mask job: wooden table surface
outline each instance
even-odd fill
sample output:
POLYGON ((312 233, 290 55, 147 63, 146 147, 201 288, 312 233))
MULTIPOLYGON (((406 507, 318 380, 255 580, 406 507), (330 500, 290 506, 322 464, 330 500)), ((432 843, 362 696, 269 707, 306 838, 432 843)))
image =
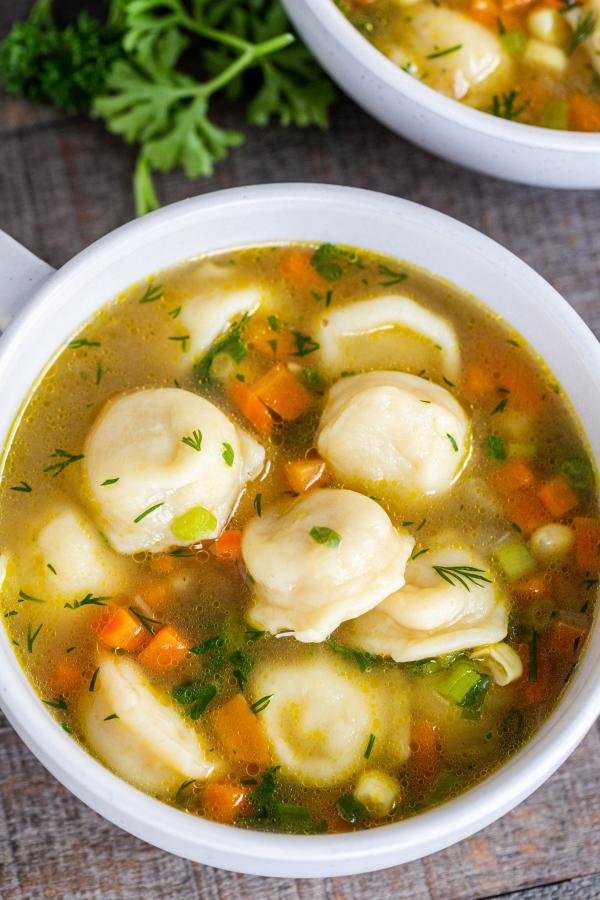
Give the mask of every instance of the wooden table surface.
MULTIPOLYGON (((280 880, 235 875, 179 859, 147 845, 112 826, 73 797, 41 767, 0 714, 0 899, 13 900, 36 898, 125 898, 194 898, 258 900, 277 898, 309 900, 402 900, 452 900, 508 896, 521 900, 600 898, 600 728, 598 722, 568 762, 524 804, 471 839, 421 861, 369 875, 318 880, 280 880)), ((209 180, 190 182, 178 174, 159 179, 163 202, 230 186, 284 180, 342 183, 376 189, 432 206, 487 233, 530 263, 564 295, 598 335, 600 331, 600 193, 550 191, 517 186, 475 175, 436 159, 387 132, 348 101, 339 100, 328 133, 271 128, 249 131, 246 146, 232 153, 209 180)), ((130 181, 133 154, 96 123, 68 117, 0 96, 0 226, 54 266, 59 266, 79 250, 133 216, 130 181)), ((0 37, 30 5, 26 0, 0 4, 0 37)), ((239 112, 223 110, 223 120, 239 127, 239 112)))

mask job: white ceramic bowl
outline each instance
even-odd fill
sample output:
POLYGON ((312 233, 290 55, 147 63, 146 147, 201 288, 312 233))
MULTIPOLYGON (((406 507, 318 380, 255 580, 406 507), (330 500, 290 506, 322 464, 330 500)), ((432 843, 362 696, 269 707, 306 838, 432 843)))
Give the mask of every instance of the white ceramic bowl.
MULTIPOLYGON (((470 291, 507 319, 545 358, 572 399, 587 435, 597 464, 600 460, 600 345, 578 316, 547 282, 505 249, 472 229, 433 210, 381 194, 335 186, 311 185, 269 185, 218 192, 178 203, 120 228, 80 253, 56 274, 0 232, 0 271, 3 275, 0 303, 7 310, 37 284, 33 297, 0 339, 0 444, 4 445, 25 398, 56 350, 95 310, 126 286, 158 269, 203 252, 264 243, 301 240, 338 242, 365 248, 415 263, 470 291)), ((590 645, 558 708, 531 742, 499 771, 454 801, 403 822, 363 832, 318 836, 273 835, 236 829, 187 815, 136 790, 105 769, 59 727, 28 683, 2 627, 0 635, 0 703, 9 720, 38 759, 79 798, 120 827, 161 848, 196 861, 236 871, 263 875, 307 877, 352 874, 387 867, 430 854, 479 830, 519 803, 551 775, 582 739, 600 711, 600 629, 595 628, 590 645)))
POLYGON ((442 95, 400 69, 371 44, 346 18, 332 0, 283 0, 283 4, 297 29, 323 67, 346 93, 377 119, 394 131, 439 156, 481 173, 537 186, 561 188, 600 189, 600 134, 582 133, 539 128, 500 118, 469 107, 442 95))

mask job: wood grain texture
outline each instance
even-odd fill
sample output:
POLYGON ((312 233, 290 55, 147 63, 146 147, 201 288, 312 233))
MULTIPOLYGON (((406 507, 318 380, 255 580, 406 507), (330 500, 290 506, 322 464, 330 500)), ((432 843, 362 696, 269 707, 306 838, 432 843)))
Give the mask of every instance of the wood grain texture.
MULTIPOLYGON (((235 875, 194 864, 163 853, 118 830, 77 801, 41 767, 0 716, 0 897, 7 900, 88 900, 177 898, 181 900, 276 900, 471 900, 509 895, 517 900, 589 900, 600 896, 600 734, 598 723, 562 769, 522 806, 471 839, 419 862, 365 876, 318 880, 275 880, 235 875)), ((234 185, 289 180, 353 184, 405 197, 448 213, 493 237, 530 263, 570 301, 596 333, 600 334, 600 193, 541 191, 478 176, 434 158, 387 132, 348 101, 339 101, 328 133, 279 129, 249 130, 246 146, 233 152, 210 179, 191 183, 179 173, 158 179, 163 202, 234 185)), ((133 152, 105 133, 100 124, 67 117, 49 109, 34 109, 10 98, 0 97, 0 226, 55 266, 132 216, 130 181, 133 152)), ((0 4, 0 35, 30 6, 26 0, 0 4)), ((222 110, 222 122, 241 127, 237 110, 222 110)))

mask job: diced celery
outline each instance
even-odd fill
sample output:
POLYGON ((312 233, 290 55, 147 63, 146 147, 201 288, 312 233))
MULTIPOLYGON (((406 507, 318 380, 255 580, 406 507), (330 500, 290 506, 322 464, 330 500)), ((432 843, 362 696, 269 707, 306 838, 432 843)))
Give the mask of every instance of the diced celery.
POLYGON ((509 458, 521 458, 530 459, 535 457, 537 452, 535 444, 524 442, 509 442, 507 448, 507 454, 509 458))
POLYGON ((443 680, 439 682, 436 688, 439 694, 445 698, 458 704, 462 703, 469 692, 480 679, 480 675, 473 667, 470 663, 463 659, 461 659, 454 664, 447 672, 443 680))
POLYGON ((536 561, 525 543, 517 537, 507 537, 497 544, 494 553, 494 557, 507 581, 514 582, 532 573, 537 567, 536 561))
POLYGON ((519 55, 524 52, 527 42, 525 34, 519 31, 506 31, 500 38, 505 50, 509 53, 515 55, 519 55))
POLYGON ((559 130, 568 130, 568 104, 562 100, 555 100, 545 105, 541 112, 540 125, 544 127, 559 130))

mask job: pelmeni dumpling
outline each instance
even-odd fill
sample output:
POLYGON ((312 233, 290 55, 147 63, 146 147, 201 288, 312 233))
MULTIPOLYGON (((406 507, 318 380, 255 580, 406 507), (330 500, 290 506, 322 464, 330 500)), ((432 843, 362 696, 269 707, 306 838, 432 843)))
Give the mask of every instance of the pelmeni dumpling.
POLYGON ((426 370, 430 375, 457 381, 460 370, 460 351, 455 330, 448 321, 407 297, 400 295, 385 295, 329 310, 320 321, 317 340, 320 344, 320 362, 330 376, 336 377, 343 371, 359 371, 375 367, 382 368, 400 360, 403 369, 426 370))
POLYGON ((377 490, 378 483, 386 482, 388 488, 399 491, 405 499, 417 495, 442 493, 451 486, 465 465, 470 449, 469 421, 464 410, 448 390, 414 375, 389 371, 375 371, 341 379, 331 388, 321 419, 317 440, 318 451, 339 478, 350 484, 377 490))
POLYGON ((380 674, 370 673, 366 674, 330 653, 321 653, 313 657, 299 661, 262 662, 253 671, 249 686, 253 700, 272 694, 269 704, 261 713, 260 718, 270 744, 273 761, 282 767, 282 772, 306 785, 323 786, 337 783, 353 775, 364 763, 364 753, 371 734, 376 737, 370 762, 380 755, 390 764, 404 763, 410 752, 410 700, 406 681, 399 671, 389 672, 385 684, 380 674))
POLYGON ((449 546, 431 550, 418 558, 409 562, 406 568, 406 584, 402 589, 391 595, 374 609, 345 626, 343 641, 372 653, 391 656, 397 663, 420 660, 503 640, 508 631, 508 604, 485 564, 474 552, 463 547, 449 546), (477 579, 477 585, 464 578, 467 588, 450 573, 446 575, 453 583, 449 583, 434 569, 440 567, 475 567, 488 581, 477 579))
POLYGON ((207 779, 219 765, 219 760, 208 747, 194 727, 186 723, 174 708, 146 681, 142 668, 126 657, 105 654, 99 660, 99 668, 94 693, 86 692, 82 719, 85 736, 93 751, 116 773, 143 790, 164 796, 178 787, 186 779, 207 779), (106 718, 115 715, 119 718, 106 718))
POLYGON ((242 548, 244 561, 253 580, 253 596, 248 618, 257 627, 274 633, 291 630, 300 642, 322 641, 343 621, 365 612, 404 584, 404 570, 415 541, 408 533, 398 532, 381 506, 366 496, 347 490, 321 489, 312 491, 291 503, 284 503, 251 520, 244 530, 242 548))
POLYGON ((21 575, 22 583, 26 584, 34 595, 41 594, 45 602, 58 603, 61 607, 67 602, 82 598, 89 593, 99 596, 110 596, 125 589, 131 574, 133 563, 118 556, 107 544, 88 517, 74 505, 66 503, 52 508, 34 536, 34 565, 21 575))
POLYGON ((212 403, 191 392, 174 388, 162 388, 134 392, 107 404, 94 424, 86 441, 84 462, 89 487, 100 522, 112 546, 123 554, 145 550, 157 552, 174 545, 183 546, 218 535, 226 523, 245 484, 260 472, 265 458, 264 448, 234 424, 212 403))
POLYGON ((403 66, 411 65, 419 76, 432 88, 457 100, 463 100, 474 105, 491 104, 493 95, 504 88, 510 78, 512 67, 510 57, 504 49, 497 35, 462 12, 445 8, 423 4, 411 8, 409 22, 402 19, 395 36, 397 48, 393 45, 385 50, 394 61, 403 66), (453 52, 443 53, 451 47, 453 52))
POLYGON ((257 286, 251 286, 235 289, 227 288, 224 284, 201 293, 184 304, 180 316, 180 320, 190 337, 189 350, 192 358, 196 358, 205 352, 217 338, 229 328, 234 322, 245 314, 254 312, 261 304, 262 292, 257 286))

